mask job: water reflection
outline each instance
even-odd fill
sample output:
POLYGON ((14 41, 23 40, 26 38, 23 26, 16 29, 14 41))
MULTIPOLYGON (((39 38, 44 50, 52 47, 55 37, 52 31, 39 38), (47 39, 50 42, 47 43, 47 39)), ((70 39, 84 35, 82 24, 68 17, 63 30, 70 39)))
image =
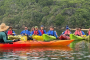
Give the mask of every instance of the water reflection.
POLYGON ((89 48, 90 44, 90 43, 86 41, 75 41, 69 45, 71 46, 69 47, 46 47, 32 48, 0 48, 0 59, 7 60, 90 60, 90 46, 89 48))

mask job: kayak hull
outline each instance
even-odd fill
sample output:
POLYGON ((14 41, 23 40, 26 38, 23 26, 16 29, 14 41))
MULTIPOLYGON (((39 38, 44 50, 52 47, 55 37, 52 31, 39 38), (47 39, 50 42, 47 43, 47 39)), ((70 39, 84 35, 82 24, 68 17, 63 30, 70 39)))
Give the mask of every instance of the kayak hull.
POLYGON ((80 36, 77 36, 73 34, 70 34, 70 39, 79 40, 83 40, 84 38, 80 36))
POLYGON ((61 40, 70 40, 70 37, 68 36, 62 35, 58 38, 61 40))
POLYGON ((28 42, 23 41, 15 42, 12 44, 0 44, 0 47, 23 47, 21 48, 26 47, 54 47, 58 46, 56 47, 61 46, 66 46, 70 44, 70 43, 74 41, 75 40, 57 40, 48 42, 36 41, 26 41, 28 42))
POLYGON ((42 36, 34 35, 33 34, 32 38, 38 41, 44 41, 42 36))
POLYGON ((46 35, 48 34, 43 34, 43 37, 44 41, 49 41, 57 39, 55 38, 57 37, 46 35))

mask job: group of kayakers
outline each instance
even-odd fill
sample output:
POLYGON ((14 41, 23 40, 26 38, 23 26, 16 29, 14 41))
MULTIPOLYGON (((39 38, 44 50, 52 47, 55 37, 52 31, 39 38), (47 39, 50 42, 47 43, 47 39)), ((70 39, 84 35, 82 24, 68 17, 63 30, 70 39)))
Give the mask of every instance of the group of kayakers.
MULTIPOLYGON (((55 31, 53 26, 50 26, 50 28, 48 32, 47 33, 45 29, 44 31, 44 26, 42 24, 40 27, 40 31, 38 27, 39 26, 32 27, 30 32, 28 28, 28 27, 23 28, 25 29, 19 34, 27 36, 29 39, 34 40, 30 37, 28 36, 36 35, 43 36, 41 35, 45 34, 56 37, 58 39, 59 38, 56 31, 55 31)), ((0 43, 4 43, 13 42, 20 41, 18 40, 14 40, 16 39, 10 40, 8 40, 8 35, 12 35, 15 36, 16 34, 13 30, 13 28, 9 26, 6 26, 5 23, 2 23, 0 26, 0 43), (4 31, 9 30, 6 32, 4 31)), ((76 28, 76 32, 75 30, 74 34, 80 36, 85 35, 85 33, 80 29, 82 28, 76 28)), ((66 25, 66 29, 60 36, 62 35, 69 36, 70 36, 71 32, 70 28, 67 26, 66 25)), ((90 35, 90 29, 89 27, 88 35, 90 35)), ((67 36, 67 38, 68 38, 68 37, 67 36)))
MULTIPOLYGON (((79 36, 84 35, 86 34, 81 30, 81 27, 78 28, 77 27, 74 33, 74 34, 79 36)), ((66 25, 66 29, 62 34, 68 35, 68 37, 71 33, 71 31, 69 27, 67 26, 66 25)))

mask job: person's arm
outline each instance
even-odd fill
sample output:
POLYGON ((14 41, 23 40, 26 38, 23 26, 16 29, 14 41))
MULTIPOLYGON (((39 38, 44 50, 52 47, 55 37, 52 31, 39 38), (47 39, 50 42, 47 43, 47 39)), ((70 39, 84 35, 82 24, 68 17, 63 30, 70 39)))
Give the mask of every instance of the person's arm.
POLYGON ((64 34, 66 32, 64 31, 62 34, 64 34))
POLYGON ((23 30, 20 34, 22 35, 23 34, 23 30))
POLYGON ((14 31, 13 32, 14 34, 12 35, 16 35, 14 31))
POLYGON ((85 34, 82 30, 82 35, 86 35, 85 34))
POLYGON ((38 30, 39 34, 37 34, 41 36, 43 34, 38 30))
POLYGON ((3 35, 3 39, 5 43, 9 43, 14 41, 12 40, 7 40, 7 38, 5 37, 7 37, 5 33, 3 35))
POLYGON ((33 30, 31 34, 32 34, 33 36, 34 32, 33 30))
POLYGON ((45 34, 49 34, 50 33, 50 29, 49 31, 45 34))
POLYGON ((55 31, 54 30, 54 35, 57 39, 57 35, 55 31))
POLYGON ((46 34, 46 30, 44 30, 44 34, 46 34))

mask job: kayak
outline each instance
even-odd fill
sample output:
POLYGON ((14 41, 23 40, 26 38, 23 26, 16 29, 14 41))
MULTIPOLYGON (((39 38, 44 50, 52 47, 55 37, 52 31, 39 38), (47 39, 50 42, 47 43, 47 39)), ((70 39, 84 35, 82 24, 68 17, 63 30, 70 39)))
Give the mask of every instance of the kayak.
POLYGON ((56 40, 54 41, 47 42, 39 41, 21 41, 10 43, 12 44, 7 43, 3 44, 4 43, 0 43, 0 47, 6 47, 4 48, 9 47, 15 47, 13 48, 18 47, 24 47, 22 48, 27 47, 55 47, 60 46, 58 47, 62 46, 66 46, 70 44, 70 43, 74 41, 75 40, 56 40))
POLYGON ((35 40, 40 41, 44 41, 42 36, 36 35, 32 35, 32 38, 35 40))
POLYGON ((43 37, 44 41, 51 41, 56 39, 56 37, 45 34, 43 34, 43 37))
POLYGON ((81 40, 75 40, 71 43, 70 44, 70 48, 75 48, 75 46, 77 43, 83 41, 81 40))
POLYGON ((83 40, 84 38, 80 36, 77 36, 73 34, 70 34, 70 39, 79 40, 83 40))
POLYGON ((59 50, 59 51, 71 51, 73 49, 67 46, 64 46, 64 47, 31 47, 31 48, 26 47, 26 48, 0 48, 0 51, 2 51, 2 52, 10 52, 13 51, 13 52, 17 52, 18 51, 19 52, 20 51, 20 54, 22 52, 23 53, 24 52, 25 55, 27 52, 32 52, 32 51, 35 51, 35 52, 41 52, 41 51, 43 52, 48 50, 48 51, 55 51, 55 50, 59 50), (24 51, 26 51, 24 52, 24 51), (26 53, 25 52, 26 52, 26 53))
POLYGON ((61 40, 70 40, 70 37, 65 35, 62 35, 58 38, 61 40))
POLYGON ((89 35, 85 37, 85 40, 90 40, 90 35, 89 35))
POLYGON ((27 36, 23 35, 24 36, 18 35, 16 36, 8 35, 8 40, 19 39, 22 41, 27 41, 27 36))

